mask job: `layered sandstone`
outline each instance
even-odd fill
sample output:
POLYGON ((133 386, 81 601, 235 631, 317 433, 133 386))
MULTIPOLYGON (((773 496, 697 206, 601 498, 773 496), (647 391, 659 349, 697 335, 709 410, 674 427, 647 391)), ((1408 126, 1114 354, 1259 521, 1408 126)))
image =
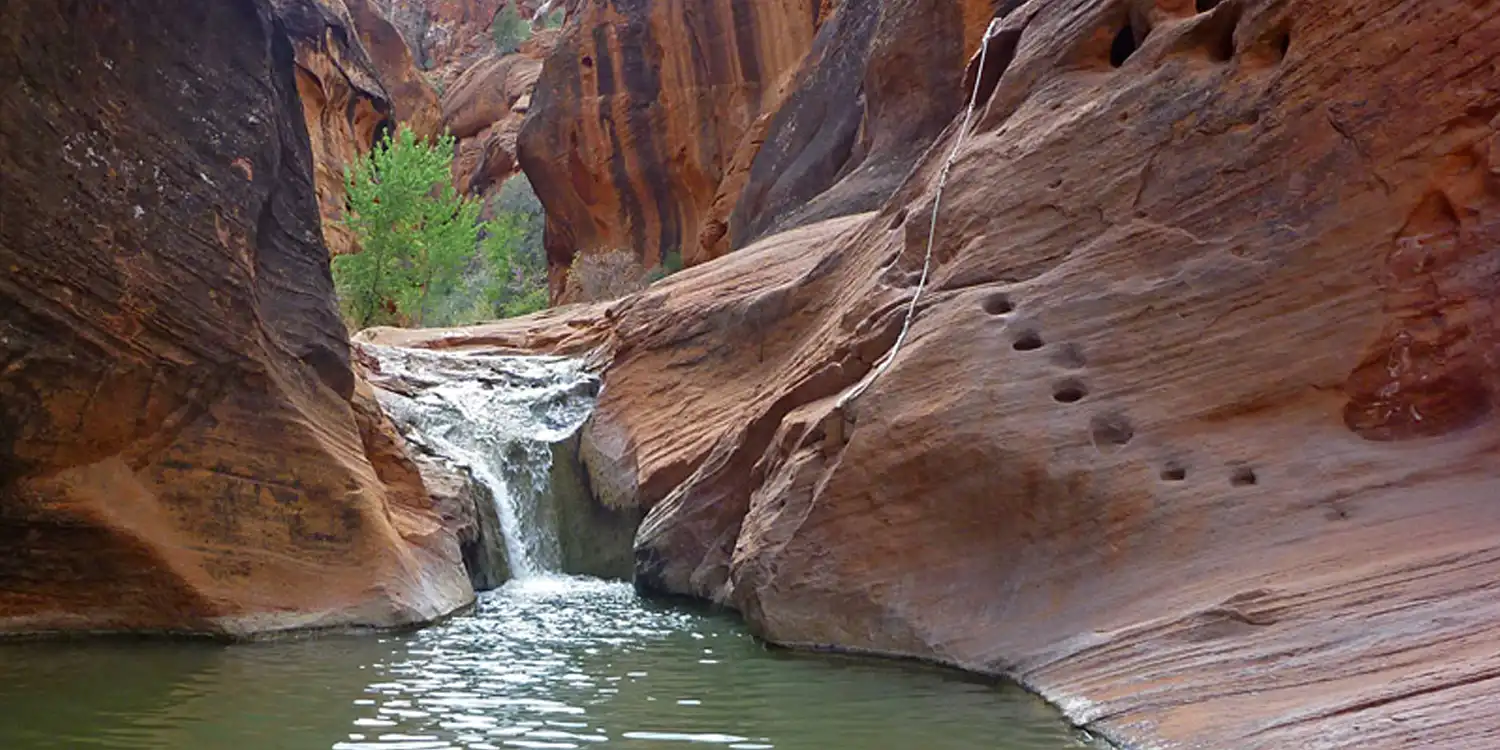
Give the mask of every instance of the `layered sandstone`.
POLYGON ((453 169, 455 186, 462 193, 490 197, 509 178, 518 173, 517 143, 522 124, 529 108, 530 96, 541 72, 544 60, 556 44, 557 31, 539 30, 517 53, 505 55, 493 54, 482 58, 468 69, 447 89, 441 103, 443 130, 458 139, 453 169))
POLYGON ((400 33, 378 9, 378 0, 344 0, 361 43, 391 101, 393 113, 398 122, 412 129, 421 137, 431 137, 442 133, 442 111, 437 93, 416 65, 411 52, 400 33))
POLYGON ((724 224, 774 112, 795 71, 811 49, 818 16, 817 0, 768 0, 764 2, 664 0, 660 2, 579 2, 538 82, 519 141, 519 161, 548 211, 547 243, 554 299, 564 296, 567 270, 575 254, 629 250, 645 267, 655 267, 674 254, 695 262, 723 253, 724 224))
MULTIPOLYGON (((1500 6, 1469 2, 1036 0, 999 7, 1003 20, 985 61, 954 77, 979 87, 978 109, 942 193, 928 283, 903 346, 893 349, 927 257, 929 222, 967 93, 947 87, 889 37, 897 29, 877 22, 866 67, 868 153, 823 191, 791 173, 770 176, 800 201, 770 202, 763 232, 803 223, 618 302, 459 331, 390 335, 406 345, 589 349, 606 365, 602 400, 584 435, 583 458, 600 499, 651 508, 637 539, 637 584, 648 590, 699 597, 737 607, 763 636, 779 643, 913 656, 1022 679, 1083 722, 1133 748, 1485 748, 1500 741, 1500 603, 1491 590, 1500 573, 1500 419, 1500 86, 1500 6), (857 211, 855 184, 879 184, 882 165, 908 158, 895 132, 924 133, 944 116, 915 93, 925 86, 959 99, 941 134, 875 213, 821 221, 820 200, 857 211), (925 113, 900 123, 903 100, 925 113), (884 356, 891 366, 858 394, 884 356), (807 205, 800 219, 774 206, 807 205)), ((932 47, 967 49, 978 19, 933 24, 932 47)), ((593 216, 568 199, 546 203, 554 221, 602 237, 593 216)), ((588 200, 610 218, 638 192, 624 179, 588 200)), ((585 147, 560 150, 587 175, 585 147)), ((886 2, 880 15, 905 13, 914 3, 886 2)))
POLYGON ((556 0, 367 0, 377 6, 399 31, 410 49, 419 67, 444 90, 478 62, 497 50, 493 30, 495 18, 506 6, 515 7, 523 18, 528 19, 544 8, 561 8, 565 4, 556 0))
MULTIPOLYGON (((5 197, 0 237, 0 548, 0 632, 149 630, 244 635, 298 628, 392 626, 431 620, 473 600, 457 544, 440 519, 389 424, 351 372, 346 334, 334 308, 327 250, 320 238, 314 161, 299 95, 299 48, 323 16, 310 7, 246 0, 186 4, 161 0, 125 0, 109 4, 9 3, 0 59, 0 191, 5 197)), ((373 106, 360 123, 379 118, 373 106)))
POLYGON ((358 240, 344 223, 346 197, 344 181, 348 167, 398 124, 411 128, 421 137, 433 137, 441 131, 441 110, 436 95, 414 67, 411 54, 394 27, 377 11, 370 0, 273 0, 277 13, 294 45, 297 87, 314 155, 314 175, 325 240, 334 255, 358 252, 358 240))

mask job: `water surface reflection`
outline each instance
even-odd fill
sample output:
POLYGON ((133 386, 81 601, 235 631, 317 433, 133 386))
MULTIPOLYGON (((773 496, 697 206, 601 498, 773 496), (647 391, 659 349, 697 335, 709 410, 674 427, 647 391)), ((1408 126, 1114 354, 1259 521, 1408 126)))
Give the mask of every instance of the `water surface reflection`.
POLYGON ((1055 750, 1084 747, 1048 707, 1021 691, 966 679, 956 674, 888 662, 791 654, 761 647, 736 621, 642 602, 628 585, 573 578, 546 578, 517 582, 483 596, 477 613, 407 636, 326 639, 235 646, 183 643, 10 644, 0 649, 0 749, 23 750, 46 748, 310 748, 345 750, 434 750, 452 748, 776 748, 780 750, 975 750, 1055 750))

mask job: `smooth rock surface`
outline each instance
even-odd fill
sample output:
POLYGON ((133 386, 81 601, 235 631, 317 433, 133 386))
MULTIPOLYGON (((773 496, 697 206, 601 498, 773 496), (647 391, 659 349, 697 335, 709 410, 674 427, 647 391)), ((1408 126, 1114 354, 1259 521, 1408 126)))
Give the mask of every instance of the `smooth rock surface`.
POLYGON ((480 195, 487 199, 497 193, 506 180, 520 171, 517 153, 519 133, 529 108, 530 96, 537 82, 545 58, 551 51, 558 37, 556 31, 538 31, 517 54, 486 56, 467 69, 449 88, 442 99, 443 129, 459 139, 453 169, 455 186, 462 193, 480 195))
POLYGON ((383 134, 395 128, 395 108, 375 66, 365 50, 344 0, 271 0, 276 12, 294 47, 296 62, 296 85, 314 156, 314 177, 325 242, 334 255, 357 252, 360 246, 353 232, 344 225, 346 197, 344 185, 345 170, 383 134))
POLYGON ((721 226, 733 204, 765 129, 758 121, 775 110, 791 75, 810 49, 819 11, 814 0, 615 1, 591 0, 578 3, 540 77, 519 139, 519 162, 548 210, 547 245, 554 301, 563 297, 574 254, 628 250, 647 268, 659 266, 674 253, 693 263, 723 252, 721 226))
MULTIPOLYGON (((1500 549, 1500 339, 1500 6, 1488 2, 1227 0, 1219 3, 1068 0, 1026 3, 1007 12, 997 42, 1015 49, 961 75, 980 82, 980 110, 945 186, 928 282, 908 338, 880 379, 841 408, 839 402, 891 349, 922 270, 936 189, 959 128, 951 123, 877 213, 809 224, 669 278, 634 298, 476 329, 399 335, 405 345, 592 348, 607 366, 600 406, 584 432, 597 496, 652 508, 636 541, 639 586, 731 604, 773 642, 914 656, 1017 677, 1109 737, 1135 748, 1487 748, 1500 743, 1500 549)), ((968 22, 932 26, 953 49, 976 27, 968 22)), ((564 204, 555 220, 581 222, 564 204)))
POLYGON ((443 528, 410 461, 392 446, 392 429, 350 369, 346 332, 336 314, 313 177, 314 157, 298 96, 300 21, 272 3, 243 0, 189 4, 157 0, 108 3, 9 2, 0 51, 0 269, 0 557, 0 632, 167 631, 243 636, 301 628, 386 627, 429 621, 473 601, 455 539, 443 528))

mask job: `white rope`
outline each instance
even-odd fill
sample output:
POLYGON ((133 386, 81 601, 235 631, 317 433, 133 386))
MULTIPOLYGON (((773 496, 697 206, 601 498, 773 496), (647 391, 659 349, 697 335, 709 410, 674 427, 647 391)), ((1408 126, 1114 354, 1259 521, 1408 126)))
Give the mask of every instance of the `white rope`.
POLYGON ((874 369, 852 389, 844 394, 838 402, 836 408, 842 409, 850 402, 864 393, 893 363, 911 328, 919 301, 928 280, 935 243, 935 236, 943 192, 953 165, 968 135, 974 110, 979 106, 978 95, 984 75, 988 47, 991 39, 999 29, 1002 19, 996 18, 991 21, 982 39, 978 66, 975 77, 974 89, 965 111, 965 117, 954 147, 941 170, 934 200, 922 274, 908 307, 903 325, 897 339, 888 353, 874 369))

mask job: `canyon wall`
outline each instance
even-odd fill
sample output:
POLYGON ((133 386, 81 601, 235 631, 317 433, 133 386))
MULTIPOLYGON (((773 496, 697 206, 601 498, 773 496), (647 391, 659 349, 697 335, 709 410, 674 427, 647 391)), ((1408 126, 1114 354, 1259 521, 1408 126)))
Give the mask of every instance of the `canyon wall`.
MULTIPOLYGON (((346 333, 335 311, 300 90, 309 47, 320 37, 351 86, 377 94, 377 84, 356 76, 347 35, 322 21, 327 6, 246 0, 186 4, 164 0, 123 0, 111 3, 14 2, 7 5, 7 31, 0 43, 0 211, 0 518, 0 632, 161 631, 246 635, 287 629, 401 625, 430 620, 473 601, 459 551, 371 394, 351 373, 346 333)), ((339 103, 362 124, 383 115, 372 99, 339 103)))
POLYGON ((515 7, 522 17, 528 19, 546 4, 561 9, 566 3, 544 0, 365 0, 377 8, 395 27, 407 43, 417 64, 433 82, 444 90, 482 59, 496 51, 493 28, 496 15, 507 6, 515 7))
POLYGON ((436 95, 414 69, 409 51, 393 27, 370 5, 371 0, 272 0, 277 13, 293 44, 296 62, 296 83, 314 155, 314 178, 325 241, 334 255, 358 252, 358 240, 344 223, 346 196, 344 181, 346 168, 371 148, 379 138, 396 127, 398 119, 424 138, 439 134, 441 112, 436 95))
MULTIPOLYGON (((1500 338, 1500 5, 1414 0, 1063 0, 1005 3, 983 67, 971 54, 989 17, 905 16, 923 4, 889 1, 873 20, 866 52, 803 68, 772 123, 793 123, 757 155, 741 198, 744 248, 622 300, 455 332, 371 332, 391 344, 592 352, 605 367, 605 388, 580 450, 594 493, 612 506, 634 503, 650 511, 636 539, 638 586, 728 604, 773 642, 917 657, 1019 678, 1082 722, 1132 748, 1470 748, 1500 743, 1500 606, 1492 583, 1500 577, 1500 338), (941 188, 928 277, 905 342, 894 349, 928 257, 929 227, 941 188), (817 86, 823 72, 864 81, 862 106, 817 86), (971 127, 959 128, 969 84, 979 90, 971 127), (903 47, 901 33, 926 27, 932 44, 903 47), (936 140, 915 158, 912 145, 937 130, 936 140)), ((570 28, 542 80, 521 149, 552 219, 554 258, 640 232, 638 247, 662 247, 692 200, 644 196, 638 184, 684 193, 640 150, 674 132, 711 127, 644 100, 620 118, 619 56, 607 42, 653 17, 649 11, 605 24, 592 46, 570 28), (600 108, 532 141, 526 136, 589 69, 598 80, 573 98, 600 108), (623 170, 611 187, 591 176, 612 161, 623 170)))
POLYGON ((729 0, 709 2, 626 0, 618 2, 581 2, 573 12, 538 81, 519 140, 519 160, 548 212, 547 244, 554 300, 562 296, 574 254, 628 250, 648 268, 677 253, 691 264, 727 251, 721 242, 728 217, 775 109, 797 68, 811 49, 820 6, 815 0, 774 0, 752 3, 729 0))

